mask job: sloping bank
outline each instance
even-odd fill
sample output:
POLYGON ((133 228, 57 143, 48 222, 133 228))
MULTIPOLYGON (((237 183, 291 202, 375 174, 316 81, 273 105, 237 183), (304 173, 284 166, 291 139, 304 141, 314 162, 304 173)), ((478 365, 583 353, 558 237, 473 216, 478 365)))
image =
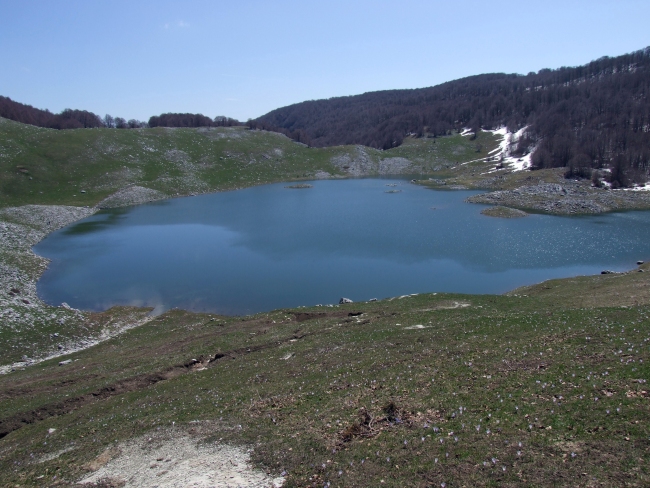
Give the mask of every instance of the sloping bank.
POLYGON ((45 304, 37 295, 36 283, 49 264, 49 260, 35 254, 31 248, 50 233, 96 213, 101 208, 116 207, 143 203, 167 197, 160 192, 137 186, 131 186, 117 192, 101 202, 95 207, 83 207, 52 205, 29 205, 0 209, 0 348, 3 352, 3 363, 0 367, 0 374, 38 362, 92 346, 129 328, 141 325, 149 320, 148 314, 149 310, 130 307, 116 307, 104 313, 88 313, 70 307, 65 304, 55 307, 45 304))

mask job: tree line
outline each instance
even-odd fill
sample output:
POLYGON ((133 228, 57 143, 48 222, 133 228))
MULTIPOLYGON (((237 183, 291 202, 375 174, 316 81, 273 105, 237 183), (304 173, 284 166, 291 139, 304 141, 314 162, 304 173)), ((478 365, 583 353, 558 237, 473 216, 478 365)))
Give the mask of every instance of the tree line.
POLYGON ((515 149, 515 154, 522 155, 532 152, 533 169, 566 167, 568 176, 591 176, 595 170, 607 169, 608 177, 614 186, 626 186, 636 181, 647 181, 650 168, 650 48, 613 58, 604 57, 583 66, 545 69, 525 75, 511 74, 486 74, 469 77, 422 89, 371 92, 360 95, 305 102, 277 109, 257 119, 248 121, 249 128, 278 131, 300 142, 317 147, 347 144, 359 144, 382 149, 399 146, 407 136, 437 137, 469 128, 475 131, 506 126, 512 132, 528 127, 515 149))
POLYGON ((31 125, 62 130, 68 129, 91 128, 105 128, 130 129, 152 127, 207 127, 239 126, 244 124, 235 119, 223 116, 217 116, 212 119, 201 114, 179 113, 168 113, 150 117, 148 122, 131 119, 127 120, 120 117, 114 117, 108 114, 101 117, 89 111, 66 109, 57 114, 14 101, 7 97, 0 96, 0 117, 31 125))
POLYGON ((57 115, 47 110, 37 109, 31 106, 16 102, 7 97, 0 96, 0 116, 5 118, 32 125, 56 129, 69 129, 103 127, 103 121, 94 113, 82 110, 76 110, 66 109, 57 115))

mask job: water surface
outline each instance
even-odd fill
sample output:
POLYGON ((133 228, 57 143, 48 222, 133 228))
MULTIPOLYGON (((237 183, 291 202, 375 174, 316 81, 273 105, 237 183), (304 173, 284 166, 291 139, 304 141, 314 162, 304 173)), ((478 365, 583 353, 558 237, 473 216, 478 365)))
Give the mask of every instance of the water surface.
POLYGON ((176 199, 128 208, 104 211, 50 235, 34 248, 37 253, 53 260, 38 284, 39 295, 54 306, 64 302, 81 309, 101 310, 117 304, 152 306, 162 310, 174 307, 227 314, 245 314, 283 307, 335 303, 343 296, 356 301, 422 292, 498 293, 551 278, 598 273, 603 269, 622 270, 633 268, 635 261, 650 257, 650 212, 631 212, 582 217, 535 215, 519 219, 495 219, 479 214, 485 206, 463 203, 474 191, 432 191, 401 180, 357 179, 312 182, 313 189, 287 189, 283 183, 229 192, 176 199))

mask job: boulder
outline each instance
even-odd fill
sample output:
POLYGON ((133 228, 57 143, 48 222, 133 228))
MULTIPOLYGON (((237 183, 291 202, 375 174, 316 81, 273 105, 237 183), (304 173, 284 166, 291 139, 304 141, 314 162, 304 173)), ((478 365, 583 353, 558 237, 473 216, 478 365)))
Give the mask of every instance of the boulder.
POLYGON ((354 302, 352 300, 348 298, 343 297, 339 300, 339 304, 343 304, 352 303, 354 302))

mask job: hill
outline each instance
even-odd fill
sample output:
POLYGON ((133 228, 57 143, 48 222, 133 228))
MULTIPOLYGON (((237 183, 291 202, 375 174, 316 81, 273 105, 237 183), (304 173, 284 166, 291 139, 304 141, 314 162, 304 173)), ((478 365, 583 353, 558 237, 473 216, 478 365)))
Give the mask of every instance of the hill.
POLYGON ((647 181, 650 160, 650 47, 636 52, 612 58, 604 57, 583 66, 541 70, 524 76, 515 74, 486 74, 465 78, 428 88, 371 92, 360 95, 304 102, 274 110, 248 124, 253 127, 282 132, 298 141, 317 147, 345 144, 358 144, 383 149, 399 146, 408 135, 436 137, 469 128, 475 133, 480 129, 495 129, 506 126, 511 134, 523 129, 513 153, 521 156, 532 153, 532 169, 568 167, 573 175, 590 177, 593 169, 610 169, 609 181, 616 187, 647 181))

